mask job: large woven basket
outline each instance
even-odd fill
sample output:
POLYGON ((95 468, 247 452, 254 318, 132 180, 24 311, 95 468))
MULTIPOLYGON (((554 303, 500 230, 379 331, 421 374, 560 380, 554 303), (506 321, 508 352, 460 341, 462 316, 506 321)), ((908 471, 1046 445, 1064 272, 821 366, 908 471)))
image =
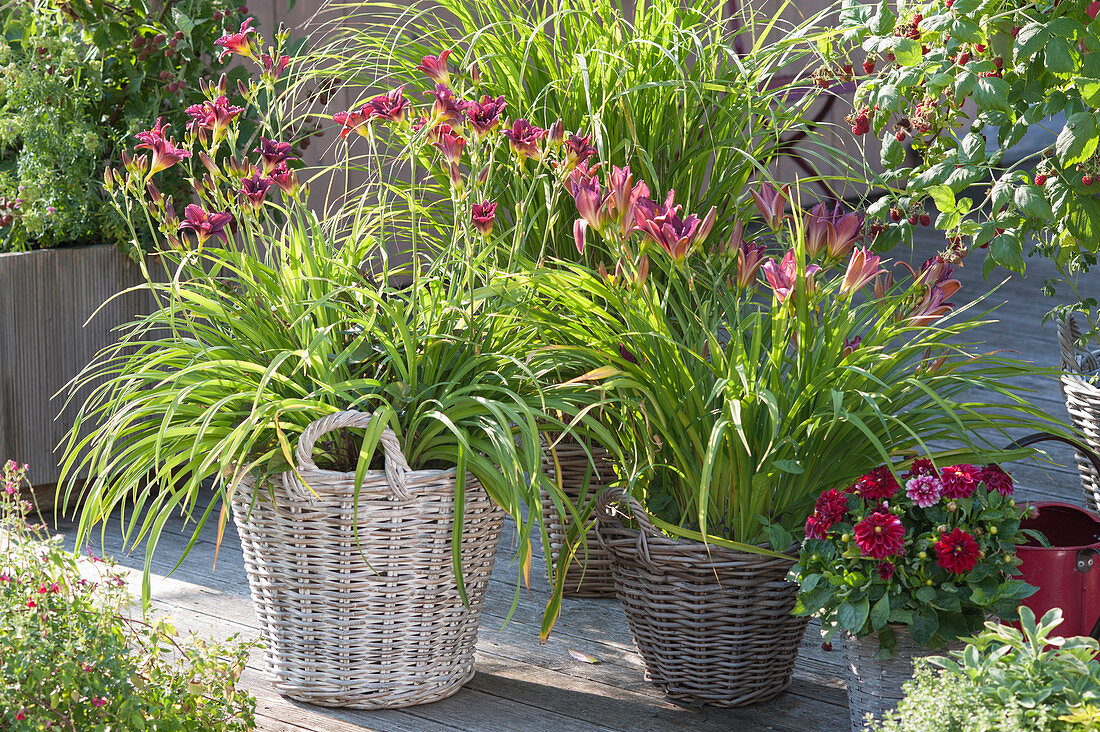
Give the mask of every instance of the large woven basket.
POLYGON ((796 557, 788 560, 685 541, 673 541, 654 529, 640 503, 616 489, 607 489, 598 496, 596 508, 598 539, 611 558, 616 585, 632 634, 645 663, 649 680, 675 699, 731 707, 767 701, 788 688, 808 618, 791 615, 799 587, 785 579, 796 557), (640 530, 624 525, 624 501, 640 530))
POLYGON ((482 600, 492 568, 503 516, 474 478, 467 478, 461 556, 468 607, 459 594, 452 563, 455 470, 410 470, 393 432, 385 428, 381 437, 386 470, 367 472, 357 501, 354 495, 354 474, 317 469, 311 457, 319 437, 338 428, 367 427, 372 415, 345 411, 313 422, 303 433, 297 447, 298 476, 289 471, 259 490, 249 481, 241 481, 232 495, 232 512, 242 540, 247 575, 276 689, 290 698, 321 705, 369 709, 402 707, 436 701, 451 695, 473 676, 473 658, 482 600))
MULTIPOLYGON (((562 489, 567 498, 576 505, 587 505, 614 477, 610 455, 600 446, 590 446, 592 461, 582 444, 571 438, 549 435, 543 438, 543 472, 562 489)), ((616 595, 610 559, 600 546, 593 526, 586 532, 584 541, 572 548, 573 555, 568 564, 565 574, 563 594, 567 596, 590 597, 611 597, 616 595)), ((562 552, 570 550, 567 539, 569 525, 563 522, 548 492, 544 488, 541 493, 541 507, 548 534, 553 565, 556 567, 562 552)))
POLYGON ((852 732, 859 732, 864 729, 866 715, 871 714, 879 720, 885 712, 894 709, 903 697, 902 684, 913 676, 913 661, 918 658, 935 655, 944 655, 950 648, 961 648, 963 644, 957 643, 945 649, 932 650, 918 645, 913 641, 905 625, 892 625, 897 642, 897 653, 893 658, 885 660, 878 659, 880 647, 877 634, 857 638, 848 635, 845 640, 846 666, 846 677, 851 728, 852 732))
MULTIPOLYGON (((1100 351, 1091 352, 1080 348, 1078 344, 1080 332, 1074 319, 1070 317, 1059 322, 1059 337, 1062 369, 1061 384, 1068 412, 1074 425, 1082 434, 1088 447, 1095 452, 1100 452, 1100 381, 1095 378, 1100 366, 1100 351)), ((1088 508, 1100 512, 1100 475, 1089 459, 1078 450, 1076 459, 1088 508)))

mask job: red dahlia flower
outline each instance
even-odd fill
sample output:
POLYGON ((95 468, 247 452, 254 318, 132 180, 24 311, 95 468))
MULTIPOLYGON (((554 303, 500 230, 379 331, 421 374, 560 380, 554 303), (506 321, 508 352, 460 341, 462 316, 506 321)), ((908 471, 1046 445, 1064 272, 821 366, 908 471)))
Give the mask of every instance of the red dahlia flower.
POLYGON ((838 489, 831 489, 822 493, 817 500, 814 511, 826 525, 826 529, 830 527, 835 523, 844 519, 848 512, 848 495, 838 489))
POLYGON ((879 563, 876 569, 880 578, 886 581, 890 580, 894 574, 896 569, 894 564, 889 562, 879 563))
POLYGON ((949 499, 969 498, 973 493, 982 479, 982 471, 978 467, 968 464, 948 466, 941 471, 941 481, 943 485, 942 495, 944 499, 949 499))
POLYGON ((939 474, 931 460, 924 458, 920 458, 914 460, 909 471, 903 477, 907 479, 919 476, 925 476, 938 477, 939 474))
POLYGON ((254 57, 254 52, 249 34, 255 34, 255 30, 250 27, 253 18, 249 17, 242 23, 238 32, 231 34, 227 34, 215 41, 215 45, 222 47, 224 49, 219 56, 219 60, 223 58, 226 54, 235 53, 250 58, 254 57))
POLYGON ((883 511, 876 511, 865 518, 854 526, 854 538, 862 553, 866 556, 876 559, 881 559, 901 554, 904 549, 904 541, 905 529, 898 517, 891 513, 883 511))
POLYGON ((942 534, 939 541, 934 544, 939 565, 947 571, 957 574, 963 574, 972 570, 976 565, 980 557, 980 547, 973 537, 967 532, 959 527, 950 532, 942 534))
POLYGON ((860 478, 849 491, 856 493, 866 500, 873 502, 888 500, 899 490, 900 486, 890 469, 884 466, 879 466, 860 478))
POLYGON ((986 483, 988 489, 996 491, 1004 496, 1010 496, 1013 492, 1014 485, 1011 476, 1006 472, 997 464, 991 464, 982 470, 981 475, 982 480, 986 483))
POLYGON ((807 539, 825 539, 827 529, 824 524, 815 513, 807 518, 804 528, 804 532, 807 539))

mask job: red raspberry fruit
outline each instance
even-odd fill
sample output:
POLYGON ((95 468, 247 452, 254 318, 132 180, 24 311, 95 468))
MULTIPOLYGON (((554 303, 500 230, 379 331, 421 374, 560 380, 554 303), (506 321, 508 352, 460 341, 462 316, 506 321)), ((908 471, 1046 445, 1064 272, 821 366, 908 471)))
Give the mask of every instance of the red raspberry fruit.
POLYGON ((1094 183, 1094 178, 1090 175, 1086 174, 1086 175, 1082 177, 1082 184, 1086 186, 1090 186, 1094 183))
POLYGON ((929 226, 931 222, 930 215, 926 213, 920 216, 920 224, 923 226, 929 226))
POLYGON ((873 72, 875 68, 875 60, 869 58, 863 62, 863 68, 865 73, 869 74, 873 72))
POLYGON ((1046 174, 1037 174, 1034 179, 1035 185, 1040 186, 1044 186, 1047 181, 1048 177, 1046 174))

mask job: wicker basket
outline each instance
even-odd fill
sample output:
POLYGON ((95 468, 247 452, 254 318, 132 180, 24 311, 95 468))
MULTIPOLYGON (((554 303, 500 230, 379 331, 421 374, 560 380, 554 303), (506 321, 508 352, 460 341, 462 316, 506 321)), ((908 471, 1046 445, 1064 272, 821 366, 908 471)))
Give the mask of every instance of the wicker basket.
POLYGON ((786 560, 691 542, 671 540, 655 530, 638 502, 613 488, 599 495, 596 508, 598 539, 611 558, 618 593, 638 649, 646 663, 647 677, 672 698, 727 707, 747 705, 772 699, 788 688, 808 618, 792 616, 798 587, 785 579, 795 559, 786 560), (625 499, 640 531, 623 525, 622 503, 625 499))
POLYGON ((453 571, 451 541, 454 516, 455 470, 410 470, 392 430, 382 432, 385 471, 367 471, 357 502, 354 497, 354 474, 317 469, 310 455, 319 436, 339 428, 366 427, 372 415, 345 411, 315 421, 305 429, 296 449, 299 478, 290 471, 258 491, 249 481, 241 481, 232 495, 232 512, 242 540, 247 575, 276 689, 287 697, 315 704, 363 709, 395 708, 437 701, 451 695, 473 676, 473 656, 482 601, 492 567, 504 516, 474 479, 467 478, 461 565, 469 606, 460 597, 453 571))
MULTIPOLYGON (((568 437, 558 439, 556 434, 543 437, 543 472, 560 486, 567 497, 575 504, 585 505, 614 478, 611 460, 607 451, 597 446, 590 447, 592 462, 583 445, 568 437)), ((614 597, 615 591, 610 559, 599 545, 594 524, 586 533, 584 542, 578 546, 566 569, 563 594, 567 596, 588 597, 614 597)), ((545 524, 549 537, 552 560, 555 568, 563 549, 567 548, 567 526, 562 520, 548 492, 544 489, 541 494, 541 505, 545 524)))
POLYGON ((885 712, 895 708, 904 695, 902 685, 913 676, 913 663, 916 658, 934 655, 943 655, 951 648, 960 648, 962 644, 955 644, 945 649, 932 650, 918 645, 913 641, 906 626, 890 624, 897 640, 897 655, 890 659, 881 660, 877 657, 880 649, 877 633, 859 638, 849 636, 845 638, 846 667, 845 671, 852 732, 859 732, 864 729, 865 717, 869 713, 879 720, 885 712))
MULTIPOLYGON (((1081 350, 1078 346, 1079 330, 1074 319, 1070 318, 1059 322, 1059 337, 1061 352, 1061 367, 1064 372, 1060 378, 1067 409, 1074 425, 1083 434, 1086 444, 1095 452, 1100 452, 1100 381, 1088 379, 1100 370, 1100 351, 1092 352, 1081 350)), ((1087 505, 1092 511, 1100 511, 1100 475, 1085 455, 1078 451, 1076 457, 1087 505)))

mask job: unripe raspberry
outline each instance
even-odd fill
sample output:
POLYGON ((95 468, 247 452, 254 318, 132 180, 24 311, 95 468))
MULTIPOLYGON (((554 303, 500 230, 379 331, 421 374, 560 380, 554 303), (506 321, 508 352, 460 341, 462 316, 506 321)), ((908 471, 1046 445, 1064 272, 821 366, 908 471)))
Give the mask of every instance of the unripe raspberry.
POLYGON ((174 38, 178 40, 179 39, 183 39, 184 35, 183 31, 179 30, 177 30, 174 35, 174 38))
POLYGON ((896 61, 896 57, 894 53, 891 51, 886 54, 886 57, 888 61, 892 63, 892 62, 896 61))
POLYGON ((1037 174, 1034 181, 1036 186, 1044 186, 1047 181, 1048 177, 1046 174, 1037 174))

